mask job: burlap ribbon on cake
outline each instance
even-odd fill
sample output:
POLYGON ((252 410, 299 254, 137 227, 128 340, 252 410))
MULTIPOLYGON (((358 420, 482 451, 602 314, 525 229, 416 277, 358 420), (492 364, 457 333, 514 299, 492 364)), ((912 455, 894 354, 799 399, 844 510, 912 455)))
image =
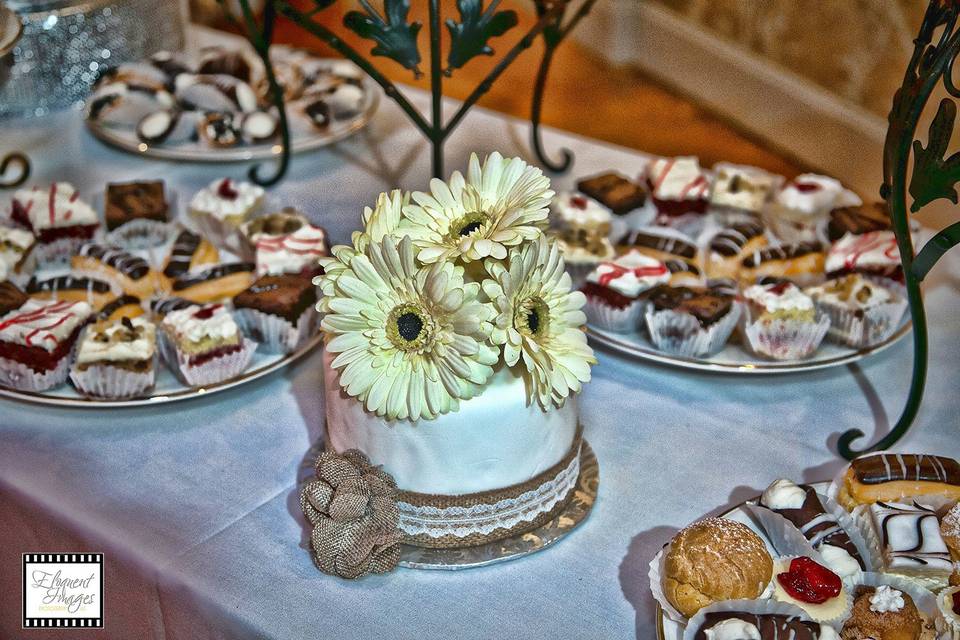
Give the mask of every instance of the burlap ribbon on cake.
POLYGON ((399 563, 401 535, 396 497, 397 493, 395 481, 389 474, 371 465, 369 459, 360 451, 353 449, 340 454, 326 450, 318 456, 315 465, 316 476, 303 486, 300 497, 301 508, 312 527, 311 542, 317 567, 325 573, 349 579, 358 578, 371 573, 387 573, 399 563))

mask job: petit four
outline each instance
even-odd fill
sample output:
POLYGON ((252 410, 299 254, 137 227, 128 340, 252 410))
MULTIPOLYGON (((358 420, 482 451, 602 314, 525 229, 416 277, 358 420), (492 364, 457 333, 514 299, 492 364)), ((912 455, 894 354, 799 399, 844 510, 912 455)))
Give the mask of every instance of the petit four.
POLYGON ((646 200, 646 192, 642 186, 615 172, 608 172, 580 180, 577 184, 577 189, 583 194, 593 199, 609 209, 615 215, 625 215, 642 206, 646 200))
POLYGON ((7 280, 2 280, 0 283, 0 315, 4 315, 21 307, 28 300, 28 296, 15 285, 7 280))
POLYGON ((827 511, 823 501, 814 488, 808 485, 798 485, 787 479, 777 479, 765 490, 759 501, 761 505, 782 516, 796 527, 810 543, 821 555, 829 568, 843 578, 857 575, 860 571, 869 569, 855 544, 836 516, 827 511))
POLYGON ((739 612, 736 611, 719 611, 706 613, 702 622, 692 640, 838 640, 836 633, 831 627, 815 622, 803 620, 796 616, 781 614, 739 612))
POLYGON ((659 285, 670 281, 671 271, 660 261, 632 250, 612 261, 602 262, 586 277, 586 281, 581 290, 588 300, 584 310, 589 320, 601 328, 613 331, 626 332, 634 331, 638 328, 645 306, 642 294, 659 285))
POLYGON ((950 552, 952 558, 955 563, 960 563, 960 503, 953 505, 947 513, 943 517, 941 521, 941 534, 950 552))
POLYGON ((658 349, 686 356, 701 356, 715 353, 723 347, 734 328, 740 315, 740 307, 734 304, 734 298, 717 290, 700 287, 677 287, 661 285, 649 293, 648 297, 651 303, 646 310, 646 323, 652 341, 658 349))
POLYGON ((273 235, 259 234, 255 240, 256 270, 258 275, 300 274, 311 277, 319 272, 318 259, 328 255, 327 237, 323 229, 309 225, 304 225, 287 235, 273 235))
POLYGON ((77 254, 72 257, 71 265, 75 273, 88 273, 99 277, 108 282, 113 283, 123 292, 144 299, 150 298, 158 287, 158 281, 155 272, 146 260, 124 250, 95 243, 89 243, 82 246, 77 254))
POLYGON ((659 228, 647 228, 626 233, 617 243, 618 252, 624 253, 631 250, 635 250, 661 261, 665 261, 673 259, 681 259, 692 263, 696 261, 698 247, 694 241, 679 233, 669 229, 659 228))
POLYGON ((610 233, 612 217, 610 210, 591 198, 577 193, 562 192, 557 194, 551 202, 550 208, 551 214, 560 227, 568 225, 591 227, 605 236, 610 233))
POLYGON ((708 250, 705 260, 705 270, 710 278, 736 278, 740 268, 740 263, 744 256, 749 255, 765 247, 768 243, 763 225, 755 221, 743 221, 732 225, 721 230, 709 240, 708 250))
POLYGON ((786 184, 782 189, 775 194, 774 200, 767 209, 764 217, 767 224, 782 241, 789 243, 812 242, 817 240, 817 226, 827 218, 831 211, 837 208, 858 206, 863 203, 856 194, 844 188, 840 182, 832 178, 814 174, 802 174, 786 184))
POLYGON ((876 453, 860 457, 851 462, 843 477, 842 484, 838 492, 838 501, 850 511, 860 504, 871 504, 877 502, 895 502, 908 497, 919 497, 927 495, 944 496, 952 500, 960 500, 960 463, 950 458, 925 454, 876 453))
POLYGON ((949 640, 960 640, 960 586, 954 586, 942 591, 937 597, 938 608, 947 628, 949 629, 949 640))
POLYGON ((829 338, 852 347, 860 348, 880 343, 896 332, 908 302, 887 288, 854 273, 827 282, 819 286, 808 288, 805 292, 812 297, 819 311, 830 318, 829 338))
POLYGON ((756 251, 747 255, 741 260, 740 281, 747 286, 766 277, 786 278, 803 285, 811 284, 817 280, 821 280, 824 269, 824 253, 820 244, 816 242, 802 242, 802 243, 768 247, 756 251))
POLYGON ((43 256, 41 261, 52 261, 65 259, 83 242, 92 238, 99 225, 97 214, 91 206, 79 199, 79 194, 70 183, 54 182, 47 188, 35 187, 29 190, 24 189, 16 191, 12 202, 11 219, 32 231, 40 245, 51 245, 55 242, 60 250, 43 256))
POLYGON ((875 587, 861 586, 856 589, 854 602, 848 619, 844 622, 841 632, 841 638, 848 640, 870 639, 877 640, 919 640, 924 630, 925 623, 910 595, 887 585, 882 585, 875 587))
POLYGON ((309 279, 293 275, 266 275, 259 278, 247 289, 234 297, 233 302, 236 320, 246 334, 259 342, 269 351, 292 351, 313 334, 316 327, 316 288, 309 279))
POLYGON ((180 231, 173 243, 169 254, 166 260, 162 274, 167 280, 172 280, 206 265, 211 265, 217 263, 219 259, 219 253, 216 248, 200 235, 185 229, 180 231))
POLYGON ((717 518, 708 518, 681 530, 672 540, 664 556, 661 576, 663 592, 669 603, 682 615, 690 618, 702 608, 719 601, 738 599, 755 599, 765 592, 773 574, 773 562, 762 539, 746 526, 736 521, 717 518))
POLYGON ((773 190, 779 186, 783 178, 757 168, 726 163, 719 163, 713 167, 715 176, 710 194, 710 209, 725 218, 760 215, 773 190))
POLYGON ((940 526, 935 509, 914 501, 910 504, 891 502, 876 502, 870 505, 870 514, 880 540, 885 569, 888 572, 919 578, 945 586, 953 569, 950 553, 940 531, 940 526))
POLYGON ((128 294, 124 294, 109 302, 100 309, 96 316, 98 320, 118 320, 125 317, 130 318, 134 318, 145 314, 140 298, 128 294))
POLYGON ((282 210, 253 218, 242 225, 241 230, 244 236, 252 246, 263 237, 275 237, 284 236, 294 233, 302 227, 310 224, 309 220, 295 208, 285 206, 282 210))
POLYGON ((0 226, 0 260, 6 269, 7 277, 20 276, 29 276, 32 269, 32 263, 31 256, 35 241, 33 234, 26 230, 10 227, 0 226))
POLYGON ((262 187, 246 182, 236 182, 228 178, 214 181, 207 187, 199 191, 190 201, 189 210, 194 219, 209 238, 214 239, 214 243, 227 241, 230 235, 261 205, 265 193, 262 187))
POLYGON ((176 369, 185 382, 190 385, 211 384, 234 377, 245 369, 255 349, 255 343, 245 341, 233 317, 221 303, 201 306, 193 306, 168 312, 161 321, 165 337, 163 343, 167 362, 176 369))
POLYGON ((251 285, 255 278, 255 264, 247 262, 234 262, 208 266, 196 271, 184 274, 174 279, 171 284, 171 290, 174 295, 200 303, 217 301, 233 297, 251 285))
POLYGON ((82 276, 66 275, 39 281, 33 277, 25 288, 26 292, 31 298, 45 300, 55 300, 75 302, 81 301, 89 304, 95 309, 99 309, 116 297, 119 292, 116 288, 106 281, 90 277, 82 276))
POLYGON ((123 398, 140 395, 153 386, 155 379, 156 326, 143 316, 134 318, 123 317, 117 320, 103 320, 89 326, 80 342, 75 363, 71 375, 71 380, 81 393, 98 397, 123 398))
POLYGON ((62 383, 68 375, 69 358, 81 329, 90 317, 92 310, 86 302, 28 300, 19 308, 0 317, 0 383, 20 390, 41 391, 62 383))
POLYGON ((872 231, 860 235, 846 234, 832 245, 826 257, 825 268, 828 278, 851 273, 859 273, 903 281, 903 274, 899 250, 894 232, 890 231, 872 231))
POLYGON ((133 220, 151 220, 162 223, 167 222, 169 206, 164 193, 164 184, 162 180, 124 183, 112 183, 107 185, 105 199, 105 217, 107 229, 112 231, 133 220))
POLYGON ((840 621, 848 611, 849 604, 847 590, 841 578, 834 572, 808 557, 802 556, 791 558, 779 559, 774 564, 774 599, 802 608, 814 621, 833 624, 840 621))
POLYGON ((797 359, 807 357, 817 349, 829 329, 830 319, 824 315, 818 320, 813 300, 790 281, 768 284, 755 284, 745 289, 742 294, 746 304, 744 334, 751 349, 757 354, 774 359, 797 359))
POLYGON ((555 196, 551 204, 551 209, 555 214, 558 228, 555 233, 560 250, 575 282, 581 281, 584 275, 595 267, 600 261, 613 259, 615 251, 608 238, 612 225, 612 217, 609 210, 590 198, 578 194, 562 193, 555 196))
POLYGON ((668 218, 681 216, 690 213, 702 214, 706 211, 711 182, 709 173, 701 169, 697 157, 658 158, 649 164, 646 171, 646 177, 654 205, 661 216, 668 218))
POLYGON ((848 233, 859 235, 874 231, 880 231, 891 230, 892 225, 885 202, 880 201, 858 206, 842 207, 830 211, 830 218, 827 228, 828 239, 832 242, 838 240, 848 233))

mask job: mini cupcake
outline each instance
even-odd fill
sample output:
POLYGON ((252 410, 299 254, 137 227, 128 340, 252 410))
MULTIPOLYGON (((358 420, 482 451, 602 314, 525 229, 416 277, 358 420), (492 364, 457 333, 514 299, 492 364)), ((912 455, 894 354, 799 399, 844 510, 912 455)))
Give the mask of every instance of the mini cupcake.
POLYGON ((165 360, 186 384, 193 386, 214 384, 237 376, 245 370, 256 349, 256 342, 245 339, 233 317, 221 303, 201 306, 196 305, 168 312, 162 320, 163 336, 161 343, 165 360))
POLYGON ((807 289, 806 293, 813 298, 818 311, 830 317, 829 339, 854 348, 863 348, 883 342, 896 331, 907 306, 907 302, 889 289, 867 280, 859 274, 850 274, 807 289))
POLYGON ((697 157, 657 158, 647 166, 645 175, 657 213, 657 224, 673 227, 691 235, 696 235, 703 226, 703 215, 706 211, 711 184, 711 175, 701 168, 697 157))
POLYGON ((766 208, 764 216, 766 223, 781 240, 787 243, 812 242, 818 241, 818 227, 825 223, 833 209, 862 205, 862 200, 854 193, 844 188, 840 182, 830 177, 813 174, 802 174, 791 181, 782 189, 775 194, 773 202, 766 208))
POLYGON ((94 237, 101 225, 94 209, 79 197, 79 193, 71 184, 64 182, 54 182, 48 187, 17 190, 14 194, 10 214, 11 220, 32 232, 36 240, 33 252, 37 263, 42 266, 67 262, 80 246, 94 237))
POLYGON ((252 261, 255 257, 255 245, 258 240, 265 237, 276 237, 288 235, 296 231, 302 227, 310 224, 309 219, 294 207, 285 207, 281 210, 252 218, 242 225, 240 231, 243 240, 241 256, 252 261))
POLYGON ((715 177, 709 200, 709 209, 725 224, 733 224, 754 220, 760 216, 773 191, 779 187, 783 180, 782 176, 772 174, 755 167, 738 165, 727 163, 718 163, 713 168, 715 177))
POLYGON ((585 311, 590 322, 602 329, 619 332, 631 332, 637 329, 646 306, 643 294, 653 288, 670 280, 672 272, 661 262, 635 251, 631 251, 613 261, 600 263, 587 277, 586 282, 581 289, 587 299, 585 311))
POLYGON ((239 229, 246 219, 260 207, 266 192, 260 187, 247 182, 236 182, 227 178, 215 181, 197 193, 190 202, 189 207, 190 214, 203 234, 215 244, 240 251, 242 242, 238 236, 239 229))
POLYGON ((937 600, 939 609, 943 619, 949 631, 950 635, 948 636, 950 640, 960 640, 960 586, 955 586, 942 591, 938 596, 937 600))
POLYGON ((140 396, 154 386, 156 353, 156 326, 142 315, 131 319, 126 317, 113 321, 101 321, 88 327, 80 343, 76 360, 70 375, 75 386, 82 394, 104 398, 128 398, 140 396))
POLYGON ((648 295, 650 303, 645 314, 647 327, 652 341, 658 349, 686 357, 701 357, 715 353, 723 348, 737 323, 741 310, 733 297, 714 289, 685 287, 659 286, 648 295))
POLYGON ((234 297, 233 302, 235 318, 244 333, 260 343, 265 351, 288 353, 298 348, 316 333, 318 316, 316 309, 316 288, 310 279, 295 275, 266 275, 259 278, 247 289, 234 297))
POLYGON ((169 224, 171 217, 171 207, 166 197, 163 180, 123 183, 112 183, 107 185, 104 198, 104 211, 108 232, 107 243, 126 249, 135 250, 158 246, 167 242, 172 230, 169 224))
POLYGON ((70 360, 80 333, 92 314, 91 306, 85 302, 55 301, 44 301, 31 299, 0 318, 0 385, 24 391, 43 391, 62 384, 68 376, 70 360))
POLYGON ((777 360, 789 360, 805 358, 814 353, 830 328, 830 320, 826 313, 817 318, 814 301, 789 280, 773 284, 757 284, 744 289, 743 296, 747 304, 744 318, 743 333, 751 350, 759 355, 777 360))

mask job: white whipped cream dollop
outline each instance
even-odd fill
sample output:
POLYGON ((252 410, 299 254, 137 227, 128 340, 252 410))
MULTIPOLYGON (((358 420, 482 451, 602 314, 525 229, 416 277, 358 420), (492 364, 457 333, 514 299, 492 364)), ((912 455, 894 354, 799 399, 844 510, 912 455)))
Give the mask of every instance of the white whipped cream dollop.
POLYGON ((746 289, 743 294, 745 298, 770 312, 793 309, 804 310, 813 309, 814 305, 812 299, 801 291, 797 286, 791 283, 785 286, 779 285, 763 285, 759 284, 753 285, 746 289))
POLYGON ((877 613, 898 612, 905 606, 905 602, 902 592, 887 585, 881 585, 876 588, 874 593, 870 598, 870 610, 877 613))
POLYGON ((707 640, 761 640, 761 636, 758 628, 751 623, 742 620, 731 618, 720 622, 704 632, 707 640))
POLYGON ((209 214, 219 219, 246 215, 258 206, 263 198, 265 193, 264 189, 248 182, 239 182, 227 179, 218 179, 197 193, 190 202, 190 209, 195 212, 209 214), (224 191, 231 193, 231 197, 224 197, 220 194, 224 191), (222 188, 224 181, 228 182, 226 189, 222 188))
POLYGON ((207 337, 219 340, 230 338, 237 334, 238 328, 232 317, 223 305, 213 305, 212 314, 208 317, 197 317, 197 313, 211 307, 193 306, 170 312, 164 318, 163 323, 173 330, 175 334, 192 342, 199 342, 207 337))
POLYGON ((806 492, 794 482, 788 479, 781 478, 774 481, 763 493, 760 500, 761 504, 771 509, 796 509, 801 508, 806 498, 806 492))
POLYGON ((592 283, 609 288, 627 297, 635 297, 657 285, 668 282, 671 275, 669 269, 660 261, 634 250, 633 250, 611 262, 603 262, 587 276, 587 280, 592 283))
POLYGON ((551 204, 551 210, 565 222, 572 222, 589 223, 597 225, 608 224, 612 221, 610 211, 594 200, 585 196, 568 192, 563 192, 555 196, 551 204))
POLYGON ((777 203, 783 207, 792 211, 808 215, 815 215, 828 212, 836 208, 862 205, 862 200, 854 193, 844 188, 840 182, 833 178, 815 174, 803 174, 798 176, 781 190, 776 197, 777 203))
POLYGON ((822 544, 817 550, 820 554, 826 566, 831 570, 842 578, 855 577, 861 572, 860 564, 844 549, 828 544, 822 544))

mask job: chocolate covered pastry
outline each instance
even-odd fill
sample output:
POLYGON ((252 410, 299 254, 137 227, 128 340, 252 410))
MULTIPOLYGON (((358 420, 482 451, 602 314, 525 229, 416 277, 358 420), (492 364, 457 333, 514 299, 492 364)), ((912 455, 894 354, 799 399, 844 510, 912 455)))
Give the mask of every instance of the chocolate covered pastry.
POLYGON ((741 283, 748 285, 770 276, 793 280, 802 286, 811 283, 814 279, 823 274, 825 257, 821 245, 816 242, 804 242, 800 243, 771 247, 758 250, 742 259, 739 275, 741 283))
POLYGON ((827 228, 828 238, 832 241, 838 240, 848 233, 859 235, 873 231, 892 230, 892 224, 885 203, 881 201, 855 206, 838 208, 830 212, 830 220, 827 228))
POLYGON ((219 258, 219 254, 216 248, 200 235, 185 229, 180 232, 174 242, 162 273, 164 277, 171 280, 203 265, 216 263, 219 258))
POLYGON ((136 296, 125 294, 108 303, 100 309, 96 317, 97 320, 107 320, 111 321, 123 318, 133 318, 145 314, 140 299, 136 296))
POLYGON ((915 501, 911 504, 879 502, 870 505, 871 515, 881 542, 886 571, 936 581, 945 587, 953 568, 950 552, 941 534, 936 510, 915 501))
POLYGON ((857 504, 868 504, 880 501, 891 502, 906 497, 917 497, 925 495, 943 496, 950 499, 960 500, 960 463, 953 459, 936 455, 881 453, 861 457, 851 463, 845 475, 838 496, 838 502, 852 510, 857 504))
POLYGON ((27 295, 12 283, 8 281, 2 281, 0 284, 0 317, 21 307, 28 299, 27 295))
POLYGON ((216 265, 197 272, 184 274, 172 281, 171 289, 174 295, 199 303, 207 303, 234 297, 253 283, 255 276, 255 264, 247 262, 235 262, 216 265))
POLYGON ((646 200, 646 191, 642 186, 615 172, 610 172, 579 180, 576 187, 580 192, 594 199, 608 208, 616 215, 624 215, 643 205, 646 200))
POLYGON ((153 299, 149 305, 151 313, 158 319, 161 319, 170 312, 184 309, 191 306, 195 306, 194 302, 180 297, 172 296, 170 297, 153 299))
POLYGON ((105 216, 107 228, 112 230, 132 220, 139 219, 146 219, 161 222, 166 222, 168 218, 168 205, 164 193, 164 183, 158 180, 117 184, 108 184, 106 189, 105 206, 105 216))
POLYGON ((760 614, 730 611, 726 612, 711 612, 705 614, 703 623, 697 631, 694 640, 711 640, 718 637, 745 638, 759 637, 760 640, 818 640, 837 637, 824 631, 820 623, 802 620, 797 617, 778 614, 760 614), (731 627, 731 636, 720 636, 719 631, 725 626, 731 627), (736 625, 739 634, 732 634, 734 620, 750 626, 736 625), (708 629, 714 632, 708 635, 708 629), (757 635, 752 634, 755 629, 757 635))
POLYGON ((644 254, 662 261, 679 258, 693 263, 697 254, 697 245, 691 240, 684 239, 671 234, 654 230, 641 230, 627 233, 617 243, 618 251, 625 252, 634 249, 644 254))
POLYGON ((739 270, 742 256, 758 251, 767 245, 767 240, 764 234, 764 226, 758 222, 749 221, 735 224, 720 231, 711 239, 705 267, 710 277, 717 278, 735 278, 739 270))
POLYGON ((106 281, 115 283, 123 292, 145 299, 152 296, 158 285, 156 274, 146 260, 124 250, 95 243, 89 243, 82 246, 78 254, 72 257, 71 266, 75 271, 101 274, 106 281))
POLYGON ((697 267, 689 262, 681 259, 669 259, 662 262, 670 272, 671 275, 669 283, 674 286, 694 286, 699 284, 701 273, 697 267))
POLYGON ((32 298, 44 300, 56 300, 74 302, 84 302, 90 305, 95 309, 99 309, 116 297, 115 289, 107 282, 95 278, 66 275, 39 281, 35 278, 31 279, 26 288, 26 293, 32 298))

